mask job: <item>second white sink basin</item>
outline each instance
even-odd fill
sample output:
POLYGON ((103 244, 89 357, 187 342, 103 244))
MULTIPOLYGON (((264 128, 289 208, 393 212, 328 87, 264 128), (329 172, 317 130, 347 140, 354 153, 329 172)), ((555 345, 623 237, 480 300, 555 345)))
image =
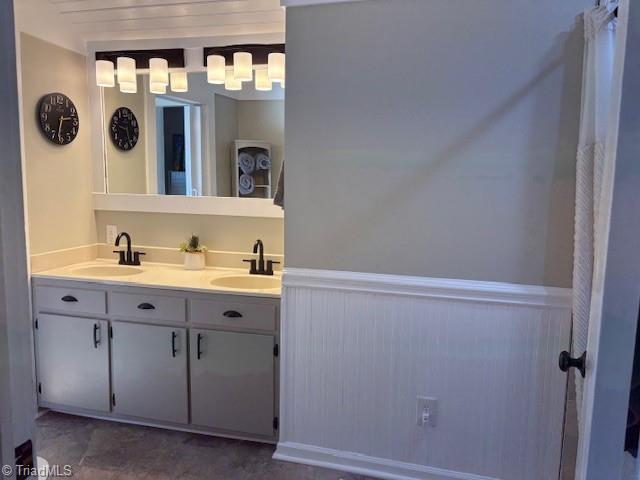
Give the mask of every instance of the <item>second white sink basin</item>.
POLYGON ((76 269, 72 271, 73 274, 90 276, 101 277, 116 277, 136 275, 144 272, 139 268, 129 266, 113 265, 98 265, 96 266, 89 266, 76 269))
POLYGON ((237 289, 242 290, 268 290, 279 289, 281 286, 281 281, 279 277, 258 275, 248 275, 236 275, 220 277, 210 281, 211 285, 223 288, 237 289))

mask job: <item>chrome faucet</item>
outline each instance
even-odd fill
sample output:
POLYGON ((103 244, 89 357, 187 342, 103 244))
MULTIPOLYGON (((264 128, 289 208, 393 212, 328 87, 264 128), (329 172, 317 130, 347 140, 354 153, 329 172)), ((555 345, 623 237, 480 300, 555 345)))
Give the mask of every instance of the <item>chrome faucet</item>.
POLYGON ((115 246, 119 247, 121 239, 124 237, 127 242, 127 248, 126 252, 122 250, 114 250, 114 253, 119 253, 119 265, 131 265, 138 266, 141 264, 140 260, 140 256, 146 254, 142 252, 132 252, 132 245, 131 236, 126 232, 121 232, 117 237, 115 241, 115 246))
POLYGON ((259 255, 258 260, 254 259, 246 259, 242 261, 245 262, 250 263, 250 269, 249 273, 257 275, 267 275, 271 276, 274 274, 273 267, 274 264, 279 264, 280 262, 269 260, 266 263, 266 267, 265 269, 264 250, 264 245, 261 239, 258 239, 254 244, 253 249, 253 253, 259 255))

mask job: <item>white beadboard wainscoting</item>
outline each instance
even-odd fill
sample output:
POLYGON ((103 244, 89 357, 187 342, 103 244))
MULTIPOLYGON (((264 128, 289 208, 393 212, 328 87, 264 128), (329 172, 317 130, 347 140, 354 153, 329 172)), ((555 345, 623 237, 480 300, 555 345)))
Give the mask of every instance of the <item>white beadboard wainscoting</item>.
POLYGON ((571 290, 500 283, 287 268, 283 276, 280 441, 274 458, 354 472, 389 479, 557 480, 560 464, 566 385, 566 376, 558 369, 558 353, 570 346, 571 290), (436 427, 423 428, 416 423, 418 395, 438 399, 436 427))

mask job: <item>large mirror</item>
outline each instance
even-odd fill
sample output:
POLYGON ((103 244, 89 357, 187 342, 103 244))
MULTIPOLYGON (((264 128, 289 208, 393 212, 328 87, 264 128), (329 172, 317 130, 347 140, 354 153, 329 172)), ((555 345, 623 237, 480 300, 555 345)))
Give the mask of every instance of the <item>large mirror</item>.
POLYGON ((156 95, 149 92, 147 75, 138 76, 138 93, 123 93, 117 88, 104 88, 102 98, 102 113, 105 127, 104 154, 107 193, 256 198, 270 198, 274 196, 284 156, 284 89, 275 82, 271 91, 258 91, 252 82, 245 82, 241 91, 227 91, 223 85, 208 84, 206 72, 188 73, 188 91, 183 93, 168 91, 163 95, 156 95))

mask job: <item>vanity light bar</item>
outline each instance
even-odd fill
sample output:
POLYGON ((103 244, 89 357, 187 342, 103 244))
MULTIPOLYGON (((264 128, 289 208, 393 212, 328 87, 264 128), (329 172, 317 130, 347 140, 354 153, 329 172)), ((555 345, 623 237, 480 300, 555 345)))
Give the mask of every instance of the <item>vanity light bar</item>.
MULTIPOLYGON (((96 82, 99 87, 115 87, 115 82, 114 78, 117 64, 117 77, 120 90, 124 93, 137 93, 137 69, 150 69, 150 88, 153 93, 165 93, 169 82, 169 69, 185 69, 185 57, 183 49, 157 49, 155 50, 141 50, 119 51, 96 52, 96 82)), ((177 88, 181 88, 185 83, 181 83, 177 88)))
POLYGON ((255 69, 255 88, 259 91, 268 91, 272 89, 272 81, 279 82, 284 89, 285 73, 285 44, 244 44, 238 45, 215 47, 208 47, 203 49, 203 59, 204 65, 207 69, 207 78, 209 83, 218 84, 225 84, 226 90, 239 90, 238 82, 253 81, 255 69), (270 70, 273 78, 269 78, 270 70), (231 76, 226 72, 232 71, 231 76))

